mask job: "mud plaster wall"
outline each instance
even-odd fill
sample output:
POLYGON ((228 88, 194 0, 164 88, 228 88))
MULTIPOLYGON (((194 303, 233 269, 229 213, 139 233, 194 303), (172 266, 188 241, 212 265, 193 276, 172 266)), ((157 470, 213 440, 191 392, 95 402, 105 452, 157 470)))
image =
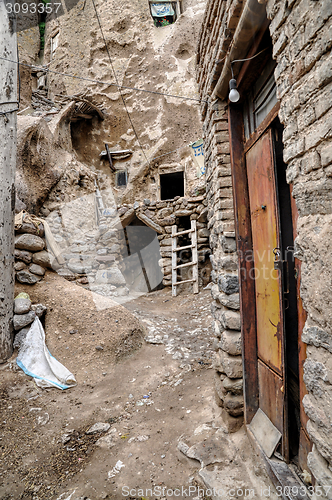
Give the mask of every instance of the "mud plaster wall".
MULTIPOLYGON (((309 417, 307 429, 314 446, 308 457, 308 467, 319 485, 332 485, 332 444, 330 431, 332 423, 332 383, 331 276, 331 227, 332 128, 331 93, 332 83, 331 44, 331 24, 332 2, 307 0, 280 2, 269 0, 266 5, 273 45, 273 56, 277 62, 275 75, 280 106, 279 118, 285 127, 283 135, 284 151, 284 160, 287 164, 287 181, 293 184, 293 193, 299 212, 296 243, 297 254, 302 262, 301 296, 308 316, 303 333, 303 340, 307 345, 307 359, 304 364, 304 379, 308 392, 303 401, 305 411, 309 417)), ((223 225, 225 220, 232 219, 232 204, 231 191, 226 198, 215 189, 217 178, 224 182, 224 175, 230 174, 226 125, 225 103, 218 102, 210 112, 203 109, 205 140, 211 140, 211 152, 207 152, 207 180, 210 238, 213 253, 214 285, 213 292, 216 335, 219 340, 217 347, 217 373, 222 374, 219 395, 227 409, 224 376, 228 369, 230 356, 235 367, 235 352, 229 353, 238 343, 228 342, 229 334, 224 318, 229 314, 236 318, 234 330, 239 330, 239 315, 223 305, 220 296, 225 279, 231 280, 236 277, 235 250, 235 240, 226 235, 223 225), (225 256, 225 249, 230 246, 233 253, 225 256)), ((201 94, 205 96, 210 94, 216 82, 216 64, 222 53, 226 53, 241 12, 241 2, 208 2, 200 40, 198 76, 201 94)))
MULTIPOLYGON (((129 176, 128 187, 115 192, 118 204, 140 201, 148 197, 159 200, 158 180, 158 167, 176 163, 186 172, 187 195, 200 183, 188 148, 156 160, 147 165, 125 111, 117 87, 108 84, 115 81, 91 2, 80 1, 69 13, 47 23, 44 64, 50 62, 50 69, 108 82, 104 84, 78 80, 49 74, 48 81, 50 99, 57 94, 69 95, 86 91, 93 97, 93 102, 101 107, 108 115, 102 123, 96 118, 89 122, 82 122, 71 125, 75 141, 77 159, 91 167, 100 170, 110 178, 110 185, 114 187, 114 175, 110 171, 108 162, 99 158, 99 154, 107 141, 112 149, 131 149, 134 153, 128 161, 116 161, 115 166, 119 169, 127 169, 129 176), (50 50, 52 35, 59 32, 58 47, 51 58, 50 50)), ((96 3, 119 84, 190 97, 198 97, 195 79, 195 47, 206 2, 183 1, 183 13, 173 25, 160 28, 155 27, 149 11, 148 2, 108 0, 96 3)), ((174 98, 123 90, 123 95, 146 156, 152 158, 171 151, 200 138, 202 134, 198 105, 193 101, 185 101, 174 98)))

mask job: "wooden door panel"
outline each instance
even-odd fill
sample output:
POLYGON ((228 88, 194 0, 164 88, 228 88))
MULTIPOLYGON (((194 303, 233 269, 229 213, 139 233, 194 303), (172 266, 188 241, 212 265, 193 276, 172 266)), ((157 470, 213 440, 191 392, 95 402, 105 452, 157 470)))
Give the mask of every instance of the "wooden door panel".
POLYGON ((271 130, 268 130, 253 146, 246 154, 247 169, 252 231, 254 264, 255 269, 256 305, 258 357, 274 370, 281 376, 283 375, 283 322, 280 293, 281 287, 281 277, 279 271, 274 270, 274 258, 273 249, 280 246, 279 229, 279 222, 278 218, 273 155, 271 130))
POLYGON ((258 363, 259 397, 260 403, 260 407, 279 431, 283 434, 284 420, 284 385, 283 378, 274 373, 266 364, 259 360, 258 363))

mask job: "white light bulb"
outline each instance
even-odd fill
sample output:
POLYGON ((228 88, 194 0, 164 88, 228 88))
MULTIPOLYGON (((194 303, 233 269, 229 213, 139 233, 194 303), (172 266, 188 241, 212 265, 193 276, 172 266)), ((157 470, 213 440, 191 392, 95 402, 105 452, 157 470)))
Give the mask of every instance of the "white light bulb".
POLYGON ((234 103, 238 102, 240 98, 240 95, 236 88, 234 88, 230 90, 229 96, 229 100, 234 103))

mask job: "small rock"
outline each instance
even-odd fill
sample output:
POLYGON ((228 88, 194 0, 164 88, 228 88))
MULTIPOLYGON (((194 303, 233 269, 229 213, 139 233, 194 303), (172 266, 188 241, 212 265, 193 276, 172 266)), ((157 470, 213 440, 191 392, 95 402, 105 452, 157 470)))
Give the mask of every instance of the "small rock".
POLYGON ((70 329, 69 334, 73 335, 71 334, 77 334, 78 332, 78 330, 74 329, 72 330, 71 331, 70 329))
POLYGON ((27 284, 32 285, 36 283, 41 279, 40 277, 30 273, 29 271, 21 270, 23 271, 19 271, 16 275, 17 280, 21 283, 23 284, 27 284))
POLYGON ((38 318, 41 319, 47 311, 47 307, 44 305, 39 303, 39 304, 32 305, 31 309, 33 310, 38 318))
POLYGON ((99 422, 97 423, 96 423, 87 430, 86 433, 87 435, 102 432, 106 432, 110 429, 110 425, 109 423, 105 423, 99 422))
POLYGON ((27 267, 25 263, 21 261, 19 261, 14 264, 14 270, 18 272, 19 271, 26 269, 26 267, 27 267))
POLYGON ((18 233, 27 233, 37 235, 41 237, 45 236, 44 235, 44 228, 43 224, 40 223, 37 228, 34 224, 31 223, 23 222, 22 226, 17 230, 15 231, 18 233))
POLYGON ((32 259, 33 263, 43 267, 47 267, 51 269, 52 269, 51 258, 50 254, 46 250, 42 250, 44 251, 37 252, 33 254, 32 259))
POLYGON ((45 272, 45 269, 39 265, 37 264, 32 264, 29 268, 29 270, 30 272, 39 276, 44 276, 45 272))
POLYGON ((89 281, 87 277, 82 277, 84 278, 77 279, 77 283, 82 284, 84 285, 89 283, 89 281))
POLYGON ((13 345, 14 349, 17 348, 19 349, 22 343, 25 339, 29 331, 30 327, 28 327, 20 330, 16 333, 13 345))
POLYGON ((146 206, 149 206, 151 204, 151 200, 149 199, 144 199, 143 201, 146 206))
POLYGON ((27 264, 31 263, 32 257, 32 253, 27 251, 15 249, 14 254, 15 259, 21 260, 22 261, 27 264))
POLYGON ((139 202, 135 201, 133 205, 133 209, 135 210, 139 208, 140 206, 139 202))
POLYGON ((94 348, 98 351, 102 351, 103 349, 103 347, 101 346, 97 346, 94 348))
POLYGON ((75 279, 76 277, 74 273, 71 271, 67 269, 62 268, 57 271, 58 275, 70 281, 76 280, 75 279))
POLYGON ((107 250, 106 248, 102 248, 98 250, 97 251, 97 255, 103 256, 107 255, 107 250))
POLYGON ((25 233, 15 238, 15 248, 34 252, 38 252, 44 249, 45 245, 45 241, 40 237, 36 235, 30 234, 25 233))
POLYGON ((79 274, 84 274, 87 272, 91 271, 92 267, 91 266, 84 263, 82 261, 70 260, 67 265, 68 265, 68 268, 73 272, 79 274))
POLYGON ((28 312, 30 313, 24 314, 19 314, 21 315, 16 314, 14 315, 13 320, 14 329, 16 330, 20 330, 33 322, 36 316, 35 312, 33 311, 28 312))
POLYGON ((16 298, 14 301, 14 313, 17 314, 25 314, 29 312, 31 308, 31 301, 27 299, 21 298, 16 298))

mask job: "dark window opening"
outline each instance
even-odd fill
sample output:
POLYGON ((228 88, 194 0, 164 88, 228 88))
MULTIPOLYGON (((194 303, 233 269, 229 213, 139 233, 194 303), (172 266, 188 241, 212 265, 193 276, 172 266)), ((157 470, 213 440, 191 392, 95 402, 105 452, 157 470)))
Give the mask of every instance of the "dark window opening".
POLYGON ((165 200, 172 199, 177 196, 184 197, 184 171, 179 171, 181 172, 177 172, 166 174, 160 174, 160 180, 161 200, 165 200))
POLYGON ((160 27, 167 26, 172 24, 176 21, 177 17, 177 2, 167 2, 150 2, 150 11, 156 27, 160 27))
POLYGON ((123 187, 127 185, 127 173, 124 169, 123 171, 117 171, 116 174, 116 183, 117 187, 123 187))

